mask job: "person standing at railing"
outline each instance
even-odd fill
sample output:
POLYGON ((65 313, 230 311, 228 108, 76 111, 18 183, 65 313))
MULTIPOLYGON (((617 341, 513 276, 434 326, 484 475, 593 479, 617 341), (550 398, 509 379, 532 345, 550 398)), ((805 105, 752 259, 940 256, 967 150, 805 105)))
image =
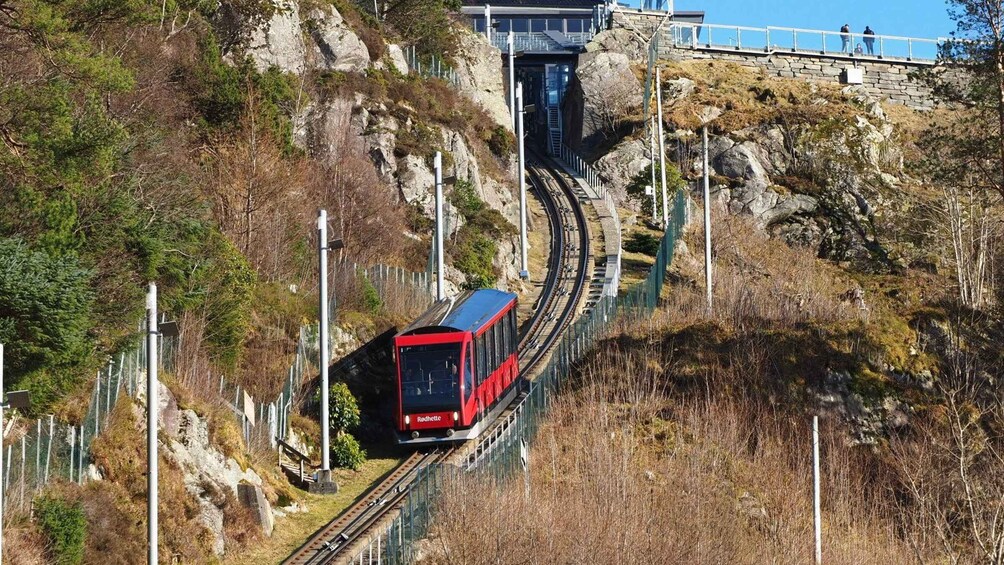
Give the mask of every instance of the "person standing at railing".
POLYGON ((849 24, 845 24, 840 28, 842 44, 841 52, 846 53, 850 53, 850 46, 851 42, 850 35, 850 29, 849 24))
POLYGON ((867 49, 868 55, 874 55, 874 39, 875 32, 870 28, 871 27, 867 25, 863 33, 864 35, 863 40, 867 49))

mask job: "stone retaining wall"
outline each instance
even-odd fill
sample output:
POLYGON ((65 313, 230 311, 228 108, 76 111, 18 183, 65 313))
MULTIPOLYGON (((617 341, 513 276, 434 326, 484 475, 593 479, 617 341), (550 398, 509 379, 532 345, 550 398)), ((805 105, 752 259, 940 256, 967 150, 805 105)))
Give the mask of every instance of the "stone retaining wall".
MULTIPOLYGON (((846 72, 848 68, 862 70, 863 85, 870 95, 894 103, 902 104, 915 109, 929 109, 935 106, 935 98, 929 88, 911 78, 911 74, 921 69, 932 67, 932 63, 867 59, 858 57, 834 55, 827 56, 777 51, 771 52, 741 51, 705 47, 689 48, 673 47, 667 34, 660 38, 660 58, 674 60, 710 59, 728 61, 775 76, 822 82, 846 83, 846 72)), ((629 29, 648 40, 656 31, 664 18, 650 13, 636 13, 616 11, 613 18, 614 27, 629 29)))

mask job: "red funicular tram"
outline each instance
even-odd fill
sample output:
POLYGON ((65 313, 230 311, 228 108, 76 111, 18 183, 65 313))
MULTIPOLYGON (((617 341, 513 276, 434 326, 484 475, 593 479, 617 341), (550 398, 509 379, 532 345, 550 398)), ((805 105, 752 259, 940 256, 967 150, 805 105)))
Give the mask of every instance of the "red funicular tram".
POLYGON ((491 289, 466 292, 456 298, 440 300, 393 339, 397 367, 398 401, 397 426, 399 443, 410 444, 462 441, 477 436, 489 422, 497 416, 516 394, 519 371, 517 352, 516 295, 491 289))

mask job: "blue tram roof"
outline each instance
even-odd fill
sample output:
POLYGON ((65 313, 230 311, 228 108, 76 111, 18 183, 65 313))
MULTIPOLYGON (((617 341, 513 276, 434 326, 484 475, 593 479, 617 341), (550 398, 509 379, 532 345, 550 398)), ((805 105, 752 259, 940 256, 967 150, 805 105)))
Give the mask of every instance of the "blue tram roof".
POLYGON ((516 298, 515 294, 492 289, 482 289, 473 291, 467 291, 455 298, 447 298, 437 302, 397 335, 406 335, 426 332, 421 330, 444 330, 476 333, 511 302, 516 298))

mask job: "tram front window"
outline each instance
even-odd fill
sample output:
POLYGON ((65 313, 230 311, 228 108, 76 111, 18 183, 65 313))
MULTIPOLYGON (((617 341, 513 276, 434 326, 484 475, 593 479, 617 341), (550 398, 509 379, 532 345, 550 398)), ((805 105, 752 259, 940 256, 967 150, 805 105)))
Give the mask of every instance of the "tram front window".
POLYGON ((399 352, 401 371, 401 396, 404 413, 414 413, 458 410, 460 403, 460 343, 447 343, 400 347, 399 352))

